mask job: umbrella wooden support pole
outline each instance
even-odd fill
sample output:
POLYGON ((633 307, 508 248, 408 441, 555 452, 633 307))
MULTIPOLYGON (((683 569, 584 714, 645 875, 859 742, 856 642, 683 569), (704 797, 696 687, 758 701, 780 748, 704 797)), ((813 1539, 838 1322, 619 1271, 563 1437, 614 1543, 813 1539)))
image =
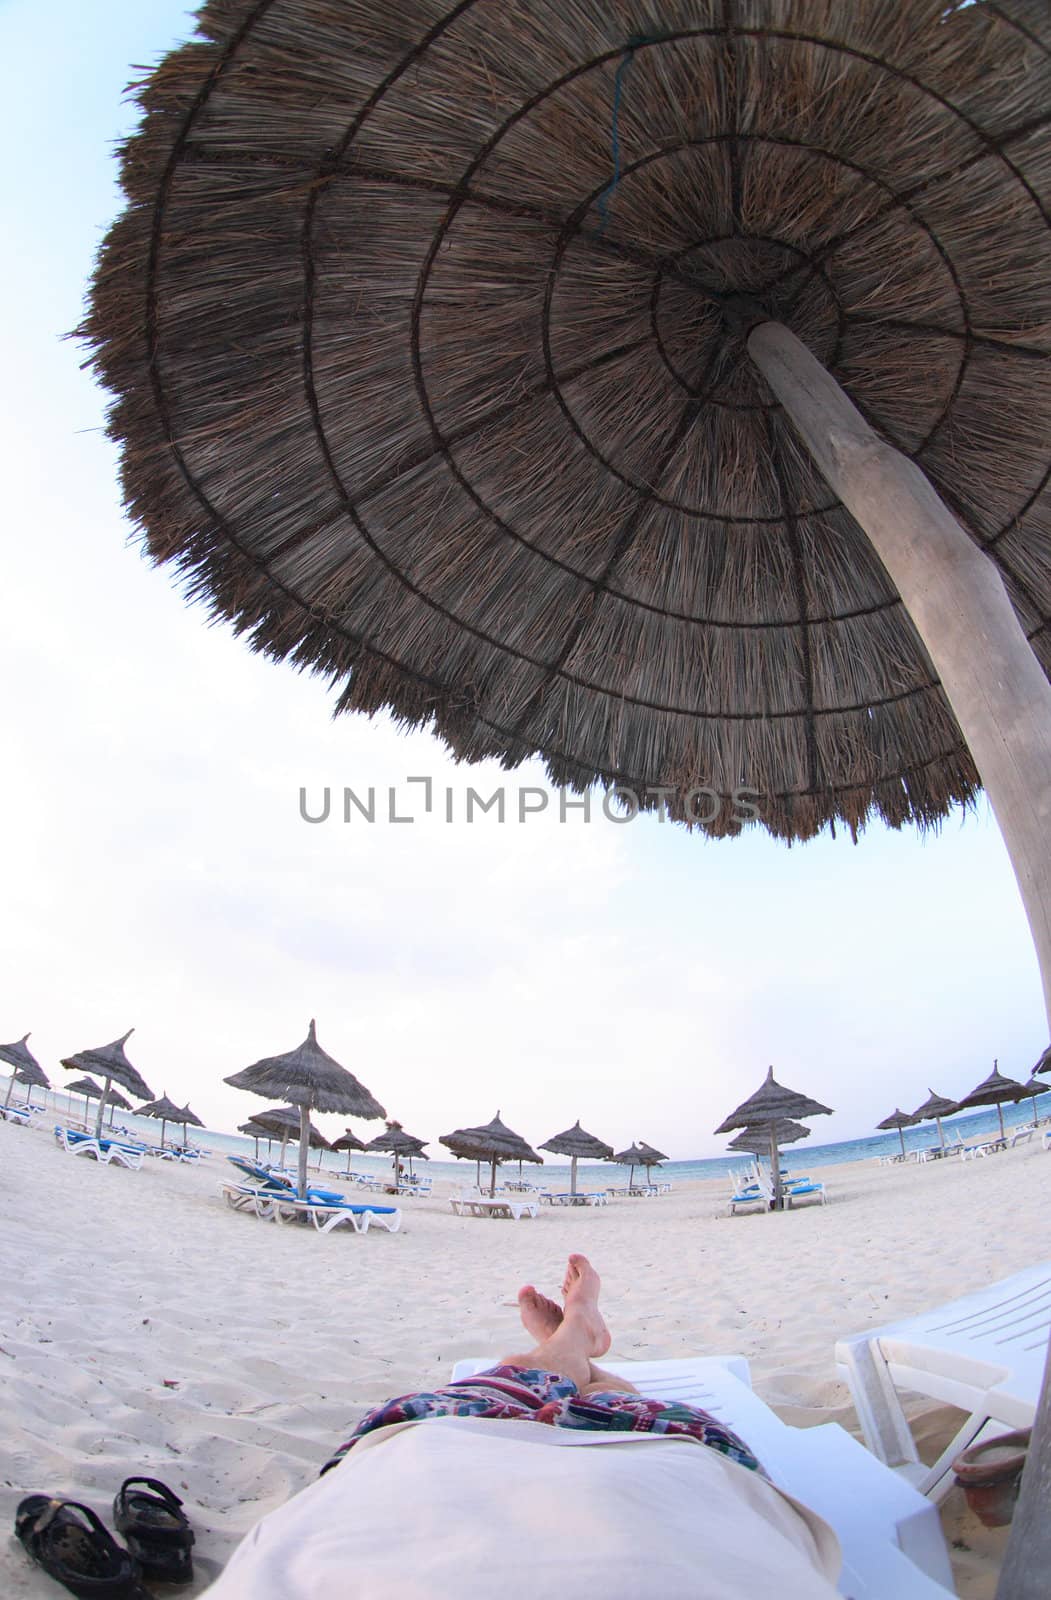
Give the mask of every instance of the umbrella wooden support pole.
POLYGON ((576 1195, 577 1171, 577 1156, 571 1157, 571 1183, 570 1194, 576 1195))
MULTIPOLYGON (((107 1098, 111 1085, 111 1078, 107 1076, 104 1080, 103 1089, 99 1101, 95 1127, 95 1139, 102 1138, 103 1120, 107 1098)), ((85 1122, 88 1122, 88 1114, 86 1110, 85 1122)))
POLYGON ((769 1136, 770 1144, 769 1156, 771 1165, 771 1178, 773 1186, 773 1194, 772 1209, 779 1211, 784 1208, 784 1203, 780 1167, 779 1153, 775 1126, 771 1124, 769 1136))
POLYGON ((1015 613, 997 569, 953 517, 919 467, 876 435, 838 384, 800 340, 779 322, 764 322, 747 338, 748 353, 765 377, 833 490, 865 531, 894 584, 930 656, 979 773, 1011 859, 1037 953, 1048 1017, 1051 1023, 1051 687, 1015 613))
POLYGON ((309 1107, 303 1103, 299 1108, 300 1114, 300 1124, 298 1162, 298 1177, 297 1192, 300 1199, 305 1199, 307 1194, 307 1162, 309 1147, 310 1126, 309 1121, 309 1107))
MULTIPOLYGON (((1048 1015, 1051 1022, 1051 686, 1026 638, 997 570, 953 517, 919 468, 874 433, 837 383, 799 339, 780 323, 766 321, 753 329, 746 342, 749 354, 775 393, 833 490, 866 532, 903 601, 930 656, 982 780, 1012 863, 1035 945, 1048 1015)), ((997 1589, 997 1600, 1040 1600, 1051 1568, 1051 1520, 1045 1514, 1051 1499, 1051 1367, 1047 1369, 1007 1552, 997 1589)))

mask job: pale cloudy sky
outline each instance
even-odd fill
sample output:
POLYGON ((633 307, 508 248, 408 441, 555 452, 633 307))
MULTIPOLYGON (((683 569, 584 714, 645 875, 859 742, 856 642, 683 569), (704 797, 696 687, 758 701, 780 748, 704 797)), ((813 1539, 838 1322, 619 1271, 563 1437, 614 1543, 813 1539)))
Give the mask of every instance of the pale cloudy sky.
MULTIPOLYGON (((100 431, 104 403, 63 334, 76 323, 93 253, 118 204, 112 146, 134 117, 121 95, 134 63, 150 63, 190 30, 186 8, 161 0, 0 0, 0 71, 9 126, 4 189, 3 601, 0 635, 4 769, 0 800, 0 1039, 24 1033, 55 1079, 58 1057, 136 1028, 128 1051, 155 1091, 190 1100, 212 1125, 231 1127, 258 1103, 221 1085, 224 1074, 299 1042, 313 1014, 322 1040, 410 1129, 428 1138, 495 1113, 538 1142, 576 1119, 617 1145, 641 1136, 680 1158, 722 1151, 710 1130, 774 1065, 780 1077, 838 1109, 814 1128, 821 1139, 863 1135, 897 1103, 912 1109, 928 1090, 961 1095, 992 1067, 1024 1077, 1047 1039, 1035 960, 1008 860, 986 808, 927 839, 880 830, 788 849, 761 835, 716 845, 659 822, 557 821, 557 805, 527 823, 425 819, 408 825, 299 819, 299 790, 380 789, 424 773, 457 798, 508 776, 454 766, 428 735, 400 735, 386 720, 333 719, 325 685, 263 661, 181 601, 168 576, 145 565, 121 513, 113 452, 100 431)), ((543 781, 524 769, 508 789, 543 781)))

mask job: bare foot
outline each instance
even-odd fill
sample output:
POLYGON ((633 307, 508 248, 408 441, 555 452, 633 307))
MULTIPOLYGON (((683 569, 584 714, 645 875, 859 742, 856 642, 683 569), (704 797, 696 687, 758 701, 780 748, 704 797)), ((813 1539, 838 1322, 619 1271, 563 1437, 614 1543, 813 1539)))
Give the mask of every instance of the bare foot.
POLYGON ((528 1333, 541 1344, 552 1336, 563 1321, 563 1310, 557 1303, 542 1295, 530 1284, 518 1290, 518 1303, 522 1322, 528 1333))
POLYGON ((611 1336, 598 1307, 598 1300, 601 1283, 599 1276, 585 1256, 573 1253, 569 1258, 563 1289, 565 1304, 565 1321, 572 1321, 587 1333, 590 1357, 603 1356, 611 1347, 611 1336))

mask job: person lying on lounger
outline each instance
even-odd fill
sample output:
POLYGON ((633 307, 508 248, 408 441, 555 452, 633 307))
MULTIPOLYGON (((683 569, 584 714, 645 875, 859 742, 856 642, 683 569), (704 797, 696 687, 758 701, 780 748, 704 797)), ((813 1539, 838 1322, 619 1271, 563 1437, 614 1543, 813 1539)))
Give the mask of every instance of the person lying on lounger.
POLYGON ((703 1409, 645 1398, 629 1383, 595 1365, 612 1343, 599 1306, 600 1278, 584 1255, 570 1255, 560 1305, 526 1285, 517 1296, 530 1347, 467 1379, 394 1399, 369 1412, 326 1464, 319 1480, 256 1525, 208 1593, 210 1600, 312 1600, 321 1595, 360 1600, 566 1600, 567 1594, 619 1596, 659 1595, 662 1600, 743 1600, 776 1594, 778 1600, 832 1600, 839 1568, 838 1542, 826 1523, 772 1486, 747 1444, 703 1409))

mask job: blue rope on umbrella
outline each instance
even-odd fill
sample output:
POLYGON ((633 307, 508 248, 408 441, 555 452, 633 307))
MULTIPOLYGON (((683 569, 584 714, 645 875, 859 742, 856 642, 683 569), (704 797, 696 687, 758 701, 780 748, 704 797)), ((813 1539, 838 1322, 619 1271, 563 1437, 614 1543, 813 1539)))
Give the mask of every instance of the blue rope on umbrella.
POLYGON ((602 234, 608 221, 608 209, 619 185, 621 173, 620 162, 619 118, 624 79, 632 63, 636 50, 642 46, 658 43, 671 36, 665 33, 632 35, 627 42, 615 75, 611 124, 611 153, 613 174, 610 182, 599 196, 596 203, 600 218, 598 233, 602 234))

